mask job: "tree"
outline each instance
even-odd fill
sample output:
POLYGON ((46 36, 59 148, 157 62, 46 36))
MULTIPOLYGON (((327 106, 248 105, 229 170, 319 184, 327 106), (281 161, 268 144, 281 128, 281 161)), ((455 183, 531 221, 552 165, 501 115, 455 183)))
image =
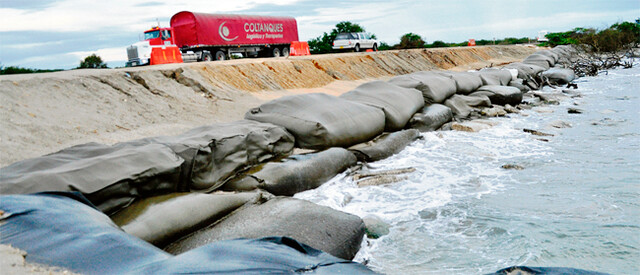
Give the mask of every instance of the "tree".
POLYGON ((442 41, 438 40, 432 43, 430 47, 434 48, 443 47, 448 47, 448 44, 442 41))
POLYGON ((425 46, 425 42, 420 35, 412 33, 406 33, 401 37, 400 42, 396 47, 396 48, 401 49, 422 48, 425 46))
MULTIPOLYGON (((311 53, 317 54, 320 53, 326 53, 333 52, 332 44, 336 37, 338 33, 353 32, 365 32, 364 28, 358 24, 347 21, 342 21, 337 24, 329 33, 324 32, 322 36, 317 37, 308 41, 311 53)), ((376 35, 371 35, 372 39, 376 39, 376 35)))
POLYGON ((101 58, 94 53, 93 55, 87 56, 84 60, 80 62, 80 66, 77 68, 108 68, 106 63, 103 62, 101 58))

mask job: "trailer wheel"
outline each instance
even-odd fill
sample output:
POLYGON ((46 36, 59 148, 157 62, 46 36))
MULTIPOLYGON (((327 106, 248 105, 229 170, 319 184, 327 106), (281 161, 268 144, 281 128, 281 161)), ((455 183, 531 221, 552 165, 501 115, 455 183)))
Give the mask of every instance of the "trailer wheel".
POLYGON ((276 47, 274 49, 273 47, 272 56, 275 57, 280 57, 281 55, 280 49, 276 47))
POLYGON ((202 61, 212 61, 213 59, 210 53, 208 52, 204 52, 202 55, 202 61))
POLYGON ((224 52, 222 51, 217 51, 215 55, 216 60, 221 61, 226 60, 226 56, 224 52))
POLYGON ((283 46, 282 52, 282 56, 287 57, 291 54, 290 53, 289 47, 285 46, 284 48, 283 46))

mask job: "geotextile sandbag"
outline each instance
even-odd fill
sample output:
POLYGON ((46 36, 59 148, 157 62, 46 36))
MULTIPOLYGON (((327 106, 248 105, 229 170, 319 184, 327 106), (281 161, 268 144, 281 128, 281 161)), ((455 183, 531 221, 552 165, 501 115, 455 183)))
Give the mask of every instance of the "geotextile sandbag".
POLYGON ((124 209, 111 216, 111 219, 127 233, 142 239, 161 248, 179 238, 212 223, 248 202, 261 199, 261 193, 251 192, 243 193, 216 193, 212 194, 194 193, 178 193, 147 198, 136 202, 124 209))
POLYGON ((194 191, 207 192, 217 189, 227 180, 238 172, 248 169, 252 166, 273 158, 288 155, 294 147, 294 137, 282 127, 272 124, 248 120, 241 120, 229 123, 220 123, 198 127, 176 136, 165 136, 148 138, 115 144, 114 147, 125 146, 138 146, 146 144, 162 144, 168 146, 178 155, 185 160, 182 169, 179 191, 194 191))
POLYGON ((450 78, 454 80, 456 85, 456 94, 462 94, 466 95, 474 91, 478 88, 483 85, 482 79, 481 79, 480 75, 474 73, 468 72, 459 72, 447 71, 437 72, 437 73, 450 78))
POLYGON ((486 85, 481 87, 475 92, 469 96, 478 96, 482 95, 486 96, 490 99, 492 104, 503 105, 509 104, 510 105, 515 106, 521 103, 523 96, 522 92, 518 88, 509 86, 491 85, 486 85))
POLYGON ((300 242, 340 258, 349 260, 353 258, 359 249, 364 235, 364 222, 357 216, 339 211, 307 201, 286 197, 278 197, 261 204, 247 204, 223 220, 209 227, 200 230, 177 241, 166 247, 165 251, 175 254, 179 254, 215 241, 242 238, 258 238, 268 236, 285 236, 295 239, 300 242))
POLYGON ((291 238, 279 237, 268 237, 257 239, 241 239, 218 241, 202 247, 184 253, 160 262, 135 269, 131 273, 144 274, 261 274, 314 274, 323 275, 346 274, 377 274, 363 265, 352 261, 341 259, 306 245, 291 238))
POLYGON ((510 68, 518 70, 518 73, 517 78, 525 80, 529 80, 529 78, 533 78, 537 76, 538 73, 542 72, 546 69, 542 67, 534 64, 527 64, 519 62, 513 62, 503 67, 508 68, 510 68))
POLYGON ((425 104, 440 103, 444 102, 447 98, 456 93, 456 84, 454 80, 448 77, 431 72, 418 72, 406 75, 397 76, 390 79, 388 82, 394 85, 406 88, 413 88, 421 91, 425 102, 425 104))
POLYGON ((524 84, 524 80, 519 78, 510 82, 509 82, 508 86, 515 87, 519 89, 520 91, 524 93, 529 91, 531 90, 528 86, 524 84))
POLYGON ((450 107, 440 104, 433 104, 424 107, 420 112, 415 114, 411 119, 409 123, 409 127, 415 129, 419 130, 421 132, 434 131, 440 128, 444 124, 452 120, 453 118, 453 113, 450 107))
POLYGON ((222 189, 233 191, 245 191, 259 188, 267 191, 274 195, 291 196, 299 192, 316 188, 343 171, 356 164, 357 160, 355 155, 344 148, 335 147, 320 152, 297 155, 292 155, 279 161, 269 162, 257 168, 257 172, 249 172, 246 176, 230 181, 223 186, 222 189))
POLYGON ((542 51, 537 51, 536 54, 544 55, 549 57, 552 58, 553 62, 553 65, 550 66, 556 65, 555 64, 559 58, 559 55, 553 51, 549 50, 540 50, 542 51))
POLYGON ((270 123, 284 127, 295 137, 295 143, 298 148, 319 149, 334 147, 345 147, 371 139, 382 132, 385 126, 385 113, 378 108, 321 93, 312 93, 282 97, 263 104, 257 108, 253 108, 244 115, 246 119, 270 123))
POLYGON ((424 99, 422 93, 418 90, 410 88, 404 88, 382 81, 373 81, 361 85, 354 89, 339 96, 341 98, 375 107, 381 109, 385 114, 385 131, 395 131, 403 129, 413 114, 424 106, 424 99))
POLYGON ((575 74, 573 70, 572 69, 558 68, 552 68, 542 73, 542 76, 548 78, 548 79, 551 84, 563 85, 569 83, 575 79, 575 74))
POLYGON ((91 206, 89 202, 78 193, 59 193, 57 194, 10 195, 0 196, 0 208, 6 215, 0 224, 0 243, 9 244, 28 253, 28 260, 37 263, 65 268, 71 271, 84 274, 121 274, 138 266, 152 263, 166 259, 171 256, 156 247, 122 231, 105 215, 91 206))
POLYGON ((355 145, 348 149, 353 152, 360 161, 372 162, 387 158, 403 150, 408 145, 420 137, 419 131, 415 129, 410 129, 389 133, 384 133, 377 137, 371 141, 355 145))
POLYGON ((465 118, 469 116, 474 109, 472 107, 490 107, 491 103, 490 99, 484 95, 469 96, 461 95, 455 95, 445 101, 444 105, 450 108, 453 114, 457 118, 465 118))
POLYGON ((108 217, 96 209, 79 193, 64 193, 44 194, 40 193, 27 195, 8 195, 0 196, 0 208, 3 212, 0 228, 0 243, 13 246, 26 252, 29 262, 64 268, 70 271, 81 274, 168 274, 187 273, 210 274, 214 273, 237 274, 262 274, 269 273, 288 274, 299 272, 312 271, 316 274, 375 274, 364 266, 357 263, 337 258, 286 237, 273 237, 254 240, 250 239, 224 241, 204 246, 181 255, 173 256, 140 239, 126 233, 119 229, 108 217))
POLYGON ((0 194, 24 194, 49 191, 78 191, 82 193, 103 212, 112 213, 132 203, 135 199, 178 191, 181 169, 184 160, 175 154, 169 147, 159 144, 148 144, 137 146, 124 146, 116 147, 95 143, 88 143, 67 148, 51 154, 14 163, 0 169, 0 194))
POLYGON ((522 62, 523 63, 536 65, 542 67, 546 70, 547 70, 555 64, 555 63, 551 57, 540 54, 534 53, 525 58, 522 62))
POLYGON ((505 69, 486 68, 474 73, 479 75, 482 81, 482 85, 507 85, 512 79, 512 75, 510 71, 505 69))

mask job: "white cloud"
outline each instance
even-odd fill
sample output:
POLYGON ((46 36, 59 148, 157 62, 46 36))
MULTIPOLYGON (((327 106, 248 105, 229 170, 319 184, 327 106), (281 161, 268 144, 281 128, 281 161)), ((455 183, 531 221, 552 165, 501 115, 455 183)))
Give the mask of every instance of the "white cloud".
MULTIPOLYGON (((202 12, 217 13, 238 11, 254 7, 260 4, 291 5, 298 0, 263 0, 241 1, 220 1, 192 0, 187 2, 167 1, 154 1, 162 4, 154 5, 143 5, 149 0, 117 0, 101 1, 65 0, 56 3, 42 10, 24 10, 12 8, 0 8, 0 31, 29 31, 33 30, 44 31, 70 32, 79 31, 88 31, 113 27, 115 32, 123 29, 140 31, 155 24, 157 18, 168 18, 178 11, 187 10, 202 12)), ((169 22, 161 22, 167 26, 169 22)))

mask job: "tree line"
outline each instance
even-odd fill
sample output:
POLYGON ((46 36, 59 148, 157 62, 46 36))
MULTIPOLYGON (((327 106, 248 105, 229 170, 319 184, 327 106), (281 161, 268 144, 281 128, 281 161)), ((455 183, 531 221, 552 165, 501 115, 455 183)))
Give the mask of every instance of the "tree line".
MULTIPOLYGON (((576 28, 570 31, 562 32, 550 33, 545 36, 550 40, 537 45, 541 46, 552 46, 571 44, 580 45, 591 51, 600 52, 610 52, 619 51, 624 48, 637 47, 640 42, 640 18, 632 22, 626 22, 616 23, 608 28, 602 30, 598 30, 591 28, 576 28)), ((337 24, 331 31, 308 41, 311 53, 318 54, 338 52, 332 49, 332 44, 338 33, 353 32, 366 32, 364 27, 358 24, 347 21, 344 21, 337 24)), ((425 48, 454 47, 468 46, 468 41, 456 43, 448 42, 437 40, 429 44, 422 36, 411 32, 401 35, 399 44, 391 45, 381 41, 378 50, 425 48)), ((517 38, 511 37, 494 40, 479 39, 474 42, 479 46, 486 45, 501 45, 520 44, 536 42, 527 37, 517 38)), ((375 39, 375 33, 371 36, 375 39)))

